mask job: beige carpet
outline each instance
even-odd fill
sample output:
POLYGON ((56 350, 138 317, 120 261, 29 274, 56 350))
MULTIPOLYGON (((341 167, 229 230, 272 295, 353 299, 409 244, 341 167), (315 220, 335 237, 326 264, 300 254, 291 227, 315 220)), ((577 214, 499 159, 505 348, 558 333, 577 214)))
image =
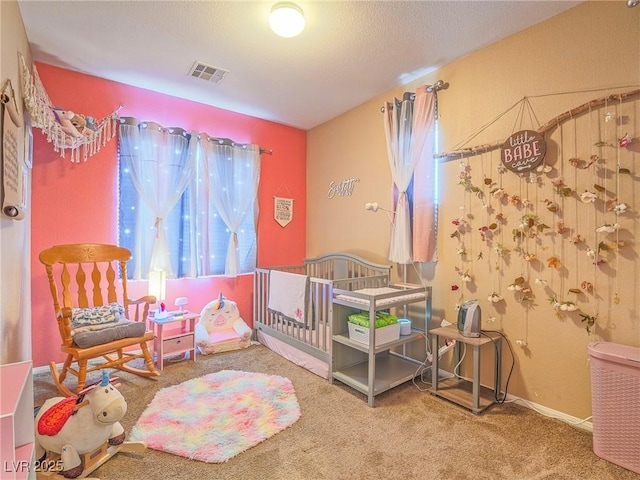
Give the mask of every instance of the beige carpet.
MULTIPOLYGON (((337 382, 333 385, 259 345, 243 350, 198 357, 197 361, 167 362, 162 376, 150 379, 120 373, 121 390, 128 402, 128 411, 122 423, 128 433, 158 389, 177 384, 191 378, 226 369, 240 370, 282 375, 292 380, 302 412, 301 418, 291 427, 223 464, 208 464, 148 449, 144 455, 119 453, 91 475, 102 480, 235 479, 332 480, 337 479, 398 480, 427 479, 447 480, 480 479, 542 479, 565 480, 606 479, 615 480, 640 479, 639 475, 597 457, 592 451, 592 434, 558 420, 550 419, 518 405, 508 404, 495 406, 479 416, 418 389, 410 381, 376 397, 375 408, 369 408, 363 395, 337 382)), ((34 374, 35 399, 36 405, 57 394, 48 373, 34 374)))

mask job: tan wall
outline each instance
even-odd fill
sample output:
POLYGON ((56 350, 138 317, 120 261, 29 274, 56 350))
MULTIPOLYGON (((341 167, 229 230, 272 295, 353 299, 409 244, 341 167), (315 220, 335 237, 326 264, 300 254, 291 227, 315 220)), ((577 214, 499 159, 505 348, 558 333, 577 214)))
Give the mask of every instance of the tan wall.
MULTIPOLYGON (((442 161, 437 265, 422 266, 424 280, 434 288, 433 312, 435 324, 443 318, 455 321, 455 304, 462 299, 480 298, 485 329, 501 329, 509 339, 516 357, 508 393, 581 419, 592 414, 587 344, 604 340, 640 347, 640 319, 635 296, 639 280, 636 217, 640 202, 637 176, 616 176, 607 169, 615 169, 616 149, 593 147, 600 127, 610 140, 627 131, 635 138, 631 148, 621 151, 621 163, 635 171, 640 157, 640 96, 633 101, 606 107, 624 117, 624 126, 604 125, 605 107, 569 121, 550 133, 547 160, 556 170, 530 185, 512 173, 497 175, 500 151, 468 158, 474 185, 479 185, 495 212, 503 211, 508 220, 491 241, 483 242, 476 230, 491 217, 478 198, 459 185, 460 161, 442 161), (618 255, 608 251, 605 266, 594 267, 585 253, 587 244, 575 245, 570 240, 578 232, 592 245, 597 244, 596 226, 616 218, 604 212, 601 202, 587 207, 576 195, 563 200, 555 195, 550 181, 561 177, 579 193, 596 183, 606 182, 608 199, 616 194, 631 210, 619 218, 620 233, 606 238, 627 242, 618 255), (492 249, 500 242, 511 250, 518 246, 511 233, 524 213, 535 213, 551 227, 546 234, 519 245, 538 255, 540 262, 528 263, 514 250, 507 259, 501 260, 492 249), (482 181, 485 176, 501 182, 508 193, 532 200, 529 211, 490 199, 482 181), (455 229, 450 220, 471 213, 471 232, 463 236, 467 257, 458 256, 459 241, 449 236, 455 229), (520 274, 528 279, 536 299, 522 304, 507 286, 520 274), (584 172, 571 166, 567 160, 575 155, 586 159, 597 152, 605 162, 584 172), (576 300, 581 310, 557 316, 547 298, 554 295, 562 301, 576 300), (595 332, 587 335, 579 313, 599 314, 595 332), (597 286, 595 294, 568 294, 568 290, 586 280, 597 286), (543 207, 546 197, 561 202, 561 215, 554 215, 543 207), (470 270, 475 280, 469 286, 461 282, 455 268, 470 270), (560 269, 548 268, 546 259, 557 254, 563 263, 560 269), (486 299, 496 289, 506 301, 493 305, 486 299), (555 233, 556 223, 561 220, 572 230, 565 235, 555 233), (532 284, 537 277, 549 281, 546 289, 532 284), (613 301, 616 291, 622 301, 615 306, 613 301), (516 340, 525 341, 527 348, 516 345, 516 340), (453 283, 463 288, 452 292, 453 283)), ((504 140, 515 130, 535 127, 584 102, 614 93, 632 90, 640 85, 640 8, 629 9, 624 1, 586 3, 444 67, 426 77, 388 93, 308 132, 307 202, 307 256, 313 256, 333 251, 350 251, 376 261, 385 261, 389 243, 389 223, 383 211, 375 215, 364 210, 364 203, 377 200, 382 206, 391 206, 390 179, 380 108, 385 100, 441 79, 450 83, 450 88, 440 94, 440 152, 504 140), (329 184, 357 177, 352 194, 328 198, 329 184), (534 116, 518 117, 519 105, 471 140, 464 142, 527 96, 534 116)), ((502 372, 507 375, 512 360, 505 350, 502 372)), ((412 267, 408 267, 409 278, 417 279, 412 267)))
MULTIPOLYGON (((30 245, 31 215, 28 207, 24 219, 19 221, 0 216, 0 364, 4 364, 31 359, 31 318, 30 295, 30 245)), ((15 94, 18 98, 17 107, 21 113, 22 109, 18 53, 22 53, 29 66, 31 62, 31 54, 17 1, 12 0, 0 2, 1 61, 0 72, 0 80, 3 86, 6 80, 10 79, 15 94)), ((31 174, 27 169, 27 206, 30 207, 31 184, 31 174)), ((20 129, 19 135, 23 135, 23 129, 20 129)))

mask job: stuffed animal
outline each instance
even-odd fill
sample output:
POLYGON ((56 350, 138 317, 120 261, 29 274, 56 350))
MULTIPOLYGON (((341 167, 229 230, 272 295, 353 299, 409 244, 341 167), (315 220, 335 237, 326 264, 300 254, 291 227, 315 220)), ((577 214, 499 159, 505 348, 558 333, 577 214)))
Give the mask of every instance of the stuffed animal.
POLYGON ((74 114, 73 119, 72 117, 71 122, 76 129, 83 137, 90 138, 95 134, 95 125, 90 126, 88 118, 83 115, 79 114, 74 114))
POLYGON ((86 121, 86 128, 94 132, 97 130, 95 118, 91 116, 87 116, 85 117, 86 121))
POLYGON ((72 121, 76 115, 74 112, 57 107, 53 108, 53 113, 56 120, 61 126, 61 130, 66 134, 74 138, 82 138, 83 136, 74 125, 72 121))
POLYGON ((72 124, 76 129, 79 133, 83 134, 83 132, 86 126, 86 120, 83 116, 78 114, 74 114, 72 118, 70 120, 72 124))
POLYGON ((199 321, 195 328, 195 338, 198 349, 201 354, 208 354, 250 347, 252 330, 243 320, 240 316, 236 302, 227 299, 220 293, 219 298, 208 303, 202 310, 199 321))
POLYGON ((121 445, 125 439, 124 429, 119 422, 127 412, 127 404, 121 393, 110 383, 107 372, 103 370, 102 383, 85 388, 77 397, 56 397, 47 400, 38 411, 35 418, 35 434, 36 458, 43 461, 49 451, 59 454, 62 465, 62 475, 67 478, 75 478, 81 475, 84 469, 80 456, 94 451, 106 442, 110 445, 121 445))

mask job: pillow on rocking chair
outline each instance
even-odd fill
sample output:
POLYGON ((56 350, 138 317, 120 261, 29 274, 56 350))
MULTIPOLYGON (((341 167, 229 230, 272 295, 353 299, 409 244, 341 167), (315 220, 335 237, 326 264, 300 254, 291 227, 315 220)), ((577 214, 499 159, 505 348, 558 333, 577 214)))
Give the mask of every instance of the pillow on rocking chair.
POLYGON ((116 322, 125 318, 124 313, 124 307, 116 302, 105 305, 87 308, 72 308, 71 327, 72 331, 82 327, 87 327, 103 325, 116 322))
POLYGON ((115 302, 107 305, 89 308, 72 308, 71 331, 74 342, 79 348, 86 348, 97 345, 108 343, 115 340, 126 338, 142 336, 146 330, 146 326, 144 322, 134 322, 126 319, 124 315, 124 307, 115 302))

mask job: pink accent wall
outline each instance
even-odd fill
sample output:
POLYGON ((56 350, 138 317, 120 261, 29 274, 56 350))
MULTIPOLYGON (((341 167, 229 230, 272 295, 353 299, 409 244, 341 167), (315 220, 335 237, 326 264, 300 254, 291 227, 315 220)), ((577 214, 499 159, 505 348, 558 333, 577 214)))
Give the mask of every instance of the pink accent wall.
MULTIPOLYGON (((272 155, 263 155, 259 195, 260 211, 258 225, 258 266, 300 264, 305 255, 306 207, 306 153, 307 133, 302 130, 186 100, 43 64, 35 64, 53 105, 101 119, 122 104, 120 115, 157 122, 166 127, 175 126, 206 133, 213 136, 230 138, 242 143, 253 143, 274 151, 272 155), (284 229, 273 218, 273 196, 277 194, 285 196, 290 192, 295 200, 294 218, 284 229)), ((54 151, 40 130, 34 128, 34 155, 32 177, 32 342, 34 367, 63 361, 58 331, 44 267, 38 260, 39 253, 52 245, 66 243, 117 243, 117 136, 85 162, 75 164, 54 151)), ((241 316, 251 326, 253 322, 253 275, 242 275, 234 279, 221 277, 169 280, 167 286, 167 304, 171 305, 177 296, 187 296, 190 302, 187 308, 198 313, 206 303, 218 297, 219 292, 238 303, 241 316)), ((147 281, 129 282, 130 297, 135 298, 147 294, 147 281)))

